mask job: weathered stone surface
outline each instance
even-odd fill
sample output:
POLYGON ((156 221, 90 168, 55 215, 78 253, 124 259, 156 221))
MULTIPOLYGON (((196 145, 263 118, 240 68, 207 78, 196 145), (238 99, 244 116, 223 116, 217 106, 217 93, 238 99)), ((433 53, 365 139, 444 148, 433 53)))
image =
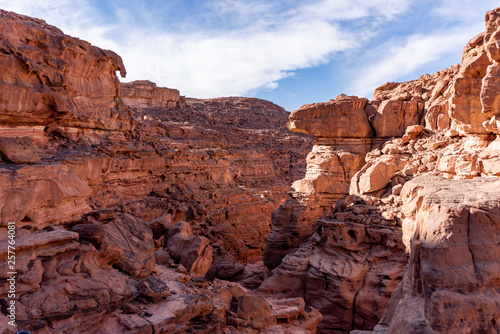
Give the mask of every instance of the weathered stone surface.
POLYGON ((10 162, 23 164, 24 163, 36 163, 41 161, 30 138, 29 137, 17 138, 0 137, 0 156, 4 159, 10 162))
POLYGON ((415 101, 385 100, 380 103, 372 122, 377 137, 389 137, 402 136, 408 126, 416 125, 420 123, 421 114, 423 105, 415 101))
POLYGON ((315 225, 315 233, 309 242, 305 243, 296 251, 286 256, 277 268, 273 270, 273 275, 264 281, 257 291, 263 294, 271 293, 279 297, 303 297, 306 303, 319 310, 323 316, 323 320, 318 326, 319 332, 343 333, 354 328, 372 328, 382 316, 391 294, 402 277, 406 261, 401 240, 401 228, 377 225, 366 219, 370 215, 365 215, 365 220, 359 223, 355 220, 342 222, 329 218, 319 219, 315 225))
POLYGON ((4 169, 0 170, 0 205, 2 226, 6 226, 8 222, 15 222, 21 225, 29 225, 43 228, 51 223, 77 220, 91 209, 87 202, 92 190, 84 181, 74 174, 65 166, 55 164, 53 165, 23 166, 15 170, 4 169))
POLYGON ((237 313, 238 317, 249 321, 250 326, 256 330, 260 330, 273 324, 276 322, 276 318, 273 315, 272 310, 270 305, 264 297, 258 296, 245 295, 238 298, 238 302, 237 313))
POLYGON ((335 100, 323 105, 306 106, 290 116, 291 123, 295 127, 293 131, 300 131, 317 134, 316 143, 307 157, 307 171, 304 178, 293 183, 292 188, 294 192, 293 197, 275 211, 272 216, 272 229, 267 239, 266 248, 263 255, 264 263, 271 269, 277 266, 285 254, 307 240, 311 235, 314 221, 330 212, 335 201, 343 197, 349 190, 350 179, 363 166, 365 154, 370 150, 372 139, 368 138, 353 138, 345 133, 346 129, 342 124, 351 122, 351 117, 361 117, 363 121, 362 129, 352 137, 364 135, 371 136, 372 132, 365 111, 361 110, 366 104, 366 100, 340 96, 335 100), (316 131, 316 127, 320 123, 313 117, 319 117, 316 113, 325 117, 332 117, 331 127, 316 131), (336 138, 344 134, 347 138, 336 138))
POLYGON ((127 214, 124 214, 123 219, 111 221, 104 226, 105 236, 103 241, 107 246, 119 249, 122 255, 116 264, 120 269, 133 276, 140 277, 144 277, 150 274, 156 263, 155 258, 153 237, 151 229, 142 220, 127 214))
POLYGON ((65 35, 58 29, 42 21, 2 10, 0 17, 1 50, 0 65, 3 69, 0 76, 0 86, 4 95, 0 103, 0 119, 2 124, 25 125, 41 124, 46 125, 57 121, 60 125, 123 131, 132 129, 132 119, 129 111, 119 98, 120 85, 115 72, 119 70, 124 77, 126 72, 121 59, 118 55, 110 51, 100 49, 87 42, 65 35))
POLYGON ((403 294, 394 296, 399 299, 399 306, 387 316, 388 333, 400 333, 408 328, 419 327, 421 332, 444 333, 459 331, 466 333, 485 332, 495 332, 499 330, 497 319, 499 318, 500 295, 496 292, 500 281, 498 270, 500 263, 497 255, 500 250, 497 236, 500 225, 500 200, 497 189, 500 183, 497 178, 458 181, 432 177, 421 177, 408 182, 404 187, 402 192, 405 203, 404 209, 408 220, 403 223, 413 225, 407 230, 413 233, 409 247, 410 255, 409 266, 402 285, 403 294))
POLYGON ((324 103, 318 103, 306 105, 291 113, 288 127, 295 132, 302 132, 313 135, 317 137, 327 137, 332 138, 336 137, 347 138, 364 138, 372 136, 372 130, 366 113, 364 109, 368 103, 367 99, 352 97, 348 97, 344 95, 340 95, 334 100, 324 103))
POLYGON ((125 104, 131 107, 138 108, 174 108, 184 106, 184 100, 180 95, 179 90, 161 87, 157 87, 155 83, 145 80, 141 80, 139 81, 135 81, 128 83, 121 83, 122 99, 125 104))
POLYGON ((454 79, 451 87, 450 112, 450 116, 460 130, 469 133, 486 133, 486 129, 481 124, 489 119, 482 111, 480 95, 482 86, 483 77, 486 75, 487 69, 490 63, 487 56, 482 49, 482 43, 478 43, 476 46, 468 50, 464 50, 464 53, 460 70, 454 79))
POLYGON ((169 230, 166 239, 166 246, 172 258, 179 261, 189 272, 199 276, 204 276, 211 266, 213 249, 209 244, 209 240, 204 237, 194 236, 190 225, 185 222, 179 222, 169 230))
POLYGON ((404 156, 385 155, 380 158, 369 162, 362 167, 353 177, 351 180, 350 190, 350 194, 356 194, 361 195, 375 192, 384 188, 394 176, 396 172, 402 170, 406 164, 406 160, 404 156))
POLYGON ((405 144, 412 140, 414 140, 421 134, 424 129, 425 128, 421 125, 414 125, 406 128, 405 132, 402 138, 402 143, 405 144))

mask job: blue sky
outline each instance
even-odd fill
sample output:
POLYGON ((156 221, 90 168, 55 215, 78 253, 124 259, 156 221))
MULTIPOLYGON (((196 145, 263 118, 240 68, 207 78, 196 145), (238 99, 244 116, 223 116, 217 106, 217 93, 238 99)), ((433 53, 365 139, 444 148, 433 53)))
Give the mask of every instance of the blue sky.
POLYGON ((497 1, 435 0, 208 0, 157 0, 139 1, 117 0, 0 0, 0 8, 40 18, 60 28, 66 33, 86 40, 97 46, 117 52, 123 59, 129 75, 121 81, 148 79, 162 86, 179 89, 182 95, 201 98, 228 96, 253 96, 273 101, 290 111, 308 103, 327 101, 342 93, 370 98, 375 88, 388 81, 407 81, 426 73, 430 74, 460 62, 462 50, 467 41, 484 30, 484 13, 500 5, 497 1))

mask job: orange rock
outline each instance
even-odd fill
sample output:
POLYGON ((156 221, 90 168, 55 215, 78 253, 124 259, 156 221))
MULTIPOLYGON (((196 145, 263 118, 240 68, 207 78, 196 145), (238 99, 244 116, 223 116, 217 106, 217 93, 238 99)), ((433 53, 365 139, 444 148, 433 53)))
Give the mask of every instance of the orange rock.
POLYGON ((180 95, 179 90, 161 87, 157 87, 155 83, 145 80, 141 80, 139 81, 135 81, 128 83, 121 83, 121 94, 123 102, 130 107, 139 108, 174 108, 184 106, 184 99, 180 95))
POLYGON ((0 155, 10 162, 17 163, 36 163, 41 161, 30 138, 29 137, 17 138, 12 138, 0 137, 0 155))
POLYGON ((421 177, 408 182, 402 191, 405 202, 405 211, 409 219, 404 223, 415 225, 410 229, 414 232, 409 246, 410 256, 409 266, 402 284, 402 294, 395 295, 395 303, 399 298, 399 306, 384 317, 389 333, 399 333, 418 324, 423 332, 448 333, 458 331, 471 333, 479 331, 494 332, 499 330, 497 319, 499 315, 500 297, 496 291, 499 281, 497 268, 500 264, 497 254, 500 250, 496 239, 497 231, 500 225, 500 209, 497 189, 499 185, 498 179, 448 180, 436 177, 421 177))
POLYGON ((127 214, 120 220, 113 221, 104 225, 105 234, 104 243, 109 246, 113 246, 122 250, 122 255, 116 264, 119 268, 131 275, 142 278, 148 276, 153 269, 156 263, 155 258, 153 237, 151 229, 142 220, 127 214))
POLYGON ((374 117, 372 123, 377 137, 389 137, 402 136, 408 126, 416 125, 420 123, 420 119, 422 111, 422 105, 417 102, 413 101, 385 100, 380 104, 374 117))
POLYGON ((166 239, 166 246, 173 259, 178 260, 189 272, 199 276, 204 276, 209 269, 212 262, 212 256, 213 248, 209 244, 209 240, 204 237, 194 236, 190 224, 183 222, 179 222, 169 230, 166 239))
POLYGON ((362 169, 353 176, 350 187, 350 194, 357 194, 361 195, 375 192, 384 188, 394 176, 396 172, 402 170, 406 164, 406 160, 404 156, 385 155, 378 159, 371 161, 364 165, 362 169))
POLYGON ((6 97, 0 104, 0 119, 3 124, 26 125, 38 124, 47 125, 55 121, 62 125, 111 130, 127 131, 132 129, 133 123, 129 110, 119 99, 120 85, 115 72, 119 70, 123 76, 127 73, 120 57, 113 52, 102 50, 82 40, 65 35, 58 29, 41 20, 27 17, 10 12, 2 11, 0 15, 2 57, 0 59, 3 70, 0 76, 0 86, 6 97))
POLYGON ((290 122, 288 126, 293 132, 301 132, 313 135, 317 137, 327 137, 332 138, 336 137, 349 138, 362 138, 371 137, 372 133, 372 129, 368 121, 367 115, 364 109, 368 102, 365 98, 349 97, 341 95, 334 100, 324 103, 318 103, 303 106, 297 110, 293 111, 290 116, 290 122))

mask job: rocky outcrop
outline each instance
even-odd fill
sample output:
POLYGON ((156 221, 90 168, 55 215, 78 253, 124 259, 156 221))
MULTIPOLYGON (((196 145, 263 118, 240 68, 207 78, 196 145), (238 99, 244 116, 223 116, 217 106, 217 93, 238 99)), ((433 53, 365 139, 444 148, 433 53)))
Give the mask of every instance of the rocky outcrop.
MULTIPOLYGON (((387 317, 398 314, 393 323, 384 318, 381 324, 390 324, 393 333, 418 331, 422 318, 429 333, 434 331, 451 332, 458 330, 457 324, 449 319, 456 317, 445 311, 452 304, 448 290, 434 295, 435 301, 421 297, 427 293, 420 282, 426 279, 430 285, 436 274, 423 277, 423 266, 434 267, 451 261, 446 259, 414 258, 411 252, 409 268, 416 267, 412 274, 409 269, 404 283, 396 290, 406 263, 404 252, 405 246, 409 250, 415 233, 432 235, 433 240, 449 240, 450 234, 439 235, 439 231, 425 229, 436 217, 432 215, 423 217, 420 231, 399 207, 420 189, 417 185, 410 196, 402 189, 406 182, 420 175, 441 175, 451 179, 473 179, 479 177, 498 176, 498 130, 496 110, 497 82, 497 32, 500 21, 500 8, 486 14, 486 32, 473 38, 465 48, 461 64, 405 83, 389 83, 377 88, 371 101, 341 96, 327 103, 305 106, 290 115, 290 129, 316 135, 317 143, 309 155, 306 177, 294 183, 293 197, 273 213, 273 225, 264 256, 264 262, 270 269, 275 268, 258 290, 264 293, 275 290, 286 296, 303 296, 307 304, 314 305, 323 313, 323 321, 318 327, 320 332, 347 332, 353 329, 372 329, 382 314, 379 310, 388 307, 387 317), (351 160, 346 169, 339 154, 333 154, 344 142, 358 140, 357 145, 345 146, 343 155, 354 153, 359 157, 358 164, 351 160), (372 261, 386 265, 393 270, 382 285, 377 279, 378 268, 372 261), (376 305, 371 305, 364 289, 374 287, 383 298, 374 298, 376 305), (371 251, 392 254, 381 260, 371 251), (362 108, 366 117, 362 118, 355 108, 362 108), (323 283, 316 285, 310 283, 318 280, 323 283), (433 301, 440 305, 431 309, 433 301), (416 313, 409 312, 413 308, 420 310, 416 313), (356 119, 357 123, 350 123, 350 118, 356 119), (391 303, 387 297, 394 293, 391 303), (354 124, 348 129, 344 124, 354 124), (417 293, 420 297, 411 299, 417 293)), ((489 310, 495 308, 496 296, 483 312, 476 299, 476 291, 467 296, 463 287, 450 287, 446 289, 458 289, 477 306, 464 322, 468 332, 485 330, 495 332, 496 320, 488 324, 487 318, 497 319, 489 310)), ((453 280, 459 273, 439 269, 442 276, 453 280)), ((480 193, 479 188, 470 188, 474 194, 480 193)), ((440 245, 432 251, 441 252, 440 245)), ((388 330, 380 327, 376 333, 388 330)), ((454 200, 450 208, 459 204, 454 200)), ((420 251, 420 240, 415 247, 420 251)))
POLYGON ((500 225, 500 200, 497 189, 500 183, 497 178, 479 178, 472 180, 448 180, 438 177, 419 177, 405 184, 402 192, 405 203, 404 210, 406 217, 403 226, 405 233, 411 236, 408 246, 410 257, 408 268, 398 293, 393 296, 391 302, 396 306, 387 310, 378 328, 389 333, 450 333, 454 332, 471 333, 494 333, 500 330, 498 323, 500 316, 500 297, 497 292, 499 284, 498 261, 499 244, 497 238, 500 225))
POLYGON ((210 267, 212 260, 212 254, 213 250, 207 238, 193 235, 191 227, 188 223, 180 222, 169 230, 166 236, 166 245, 171 257, 176 260, 187 269, 187 271, 198 276, 205 276, 210 267))
POLYGON ((123 102, 130 107, 139 108, 176 108, 185 107, 184 97, 181 97, 179 90, 161 87, 157 87, 155 83, 145 80, 140 80, 127 83, 121 83, 121 97, 123 102))
POLYGON ((0 137, 0 154, 4 160, 9 162, 25 164, 32 163, 36 163, 41 161, 30 138, 29 137, 17 138, 0 137))
POLYGON ((341 198, 348 192, 350 178, 361 168, 364 162, 364 155, 370 150, 372 130, 365 110, 368 100, 354 97, 341 96, 329 102, 307 105, 293 112, 290 116, 289 128, 293 131, 308 133, 316 136, 316 143, 312 150, 307 157, 307 171, 304 179, 294 182, 292 186, 294 192, 293 197, 273 213, 272 222, 273 229, 268 237, 264 257, 264 263, 270 268, 276 267, 291 248, 295 248, 310 237, 313 231, 312 226, 316 219, 331 212, 333 202, 341 198))
POLYGON ((318 331, 328 333, 343 333, 354 328, 369 328, 375 326, 381 317, 393 290, 402 279, 406 262, 406 258, 401 240, 401 231, 396 222, 388 217, 382 218, 385 214, 380 212, 376 206, 366 204, 363 200, 352 198, 344 202, 345 208, 339 207, 337 212, 331 216, 318 219, 314 225, 314 235, 296 251, 284 257, 283 262, 273 271, 273 275, 264 281, 257 291, 265 295, 270 293, 280 297, 302 297, 307 304, 319 310, 323 316, 323 321, 318 326, 318 331))
POLYGON ((126 72, 121 58, 113 52, 100 49, 87 42, 65 35, 58 29, 40 20, 3 11, 0 15, 2 72, 0 78, 3 99, 0 105, 0 123, 17 126, 22 125, 47 125, 56 122, 64 127, 74 127, 92 129, 127 131, 133 129, 133 122, 129 110, 120 99, 120 84, 116 74, 117 70, 125 77, 126 72))
MULTIPOLYGON (((3 330, 8 331, 5 306, 8 302, 7 247, 8 226, 16 226, 16 329, 26 329, 34 333, 73 332, 93 332, 97 322, 101 330, 116 333, 219 332, 267 330, 313 332, 322 315, 296 300, 274 300, 282 313, 261 314, 248 321, 235 307, 240 296, 224 299, 223 283, 209 282, 203 277, 213 263, 217 265, 211 278, 244 275, 251 284, 258 285, 261 279, 251 281, 243 264, 260 261, 272 211, 283 202, 293 179, 301 178, 305 171, 303 158, 312 145, 308 136, 291 134, 285 127, 288 113, 272 103, 256 99, 230 98, 207 100, 184 99, 177 91, 158 87, 150 82, 119 83, 116 71, 126 72, 119 56, 67 35, 43 21, 0 10, 0 31, 2 42, 0 124, 0 238, 3 242, 1 253, 0 302, 3 308, 0 321, 3 330)), ((242 301, 241 308, 259 312, 251 301, 242 301)))
MULTIPOLYGON (((307 159, 307 172, 305 178, 294 182, 292 187, 294 191, 293 198, 275 212, 272 221, 272 230, 268 238, 264 260, 268 267, 273 268, 277 266, 285 254, 299 245, 312 235, 312 225, 316 219, 329 213, 336 201, 350 193, 360 195, 377 192, 386 187, 394 174, 405 166, 407 157, 402 155, 387 157, 385 161, 377 160, 371 165, 365 165, 365 158, 368 152, 382 149, 384 143, 396 137, 405 136, 407 128, 411 129, 423 123, 429 130, 450 129, 450 118, 446 109, 450 102, 444 100, 450 96, 449 82, 457 72, 459 67, 455 66, 432 75, 425 75, 416 80, 404 83, 388 83, 376 89, 372 101, 341 95, 329 102, 306 105, 295 111, 290 116, 289 128, 293 131, 316 135, 316 144, 307 159)), ((404 138, 407 142, 411 140, 409 134, 404 138)))

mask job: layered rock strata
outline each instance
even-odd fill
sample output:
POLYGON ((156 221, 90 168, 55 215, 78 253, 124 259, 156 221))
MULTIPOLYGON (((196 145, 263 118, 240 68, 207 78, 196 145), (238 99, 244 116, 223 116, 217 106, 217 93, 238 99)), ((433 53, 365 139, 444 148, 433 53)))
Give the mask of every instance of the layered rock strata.
POLYGON ((125 77, 126 72, 121 58, 114 52, 100 49, 87 42, 74 38, 68 38, 58 29, 34 18, 24 17, 1 11, 1 65, 3 70, 0 76, 1 88, 3 95, 0 107, 0 120, 2 124, 15 126, 32 125, 45 126, 55 122, 64 127, 77 127, 83 129, 92 129, 126 131, 133 129, 133 122, 129 111, 120 98, 120 83, 116 75, 117 70, 125 77), (24 23, 19 25, 21 19, 24 23))
MULTIPOLYGON (((497 74, 497 38, 499 27, 500 8, 486 14, 486 31, 472 39, 465 47, 461 64, 405 83, 388 83, 376 89, 372 100, 360 103, 366 116, 348 131, 343 127, 357 117, 356 107, 358 99, 351 97, 351 108, 341 107, 342 96, 328 103, 304 106, 290 115, 290 129, 310 133, 317 137, 317 143, 309 157, 306 178, 295 183, 293 197, 273 214, 273 226, 264 255, 264 261, 269 268, 274 268, 273 275, 264 282, 258 290, 266 293, 275 289, 288 296, 304 296, 307 303, 317 306, 325 317, 319 328, 321 332, 347 332, 352 329, 371 329, 380 317, 402 275, 405 263, 403 249, 409 250, 417 223, 412 223, 400 209, 401 204, 411 196, 400 197, 404 184, 418 175, 440 175, 453 179, 469 179, 499 175, 498 124, 496 118, 497 74), (335 263, 347 255, 350 260, 349 268, 362 268, 373 260, 369 252, 357 257, 363 252, 351 248, 352 243, 360 238, 365 244, 363 251, 371 248, 366 244, 374 225, 379 226, 381 240, 393 240, 395 244, 375 243, 377 250, 384 250, 393 257, 383 259, 396 275, 387 277, 389 284, 378 284, 378 292, 386 298, 379 298, 376 307, 359 305, 370 305, 370 299, 362 300, 363 288, 352 283, 352 270, 345 272, 321 270, 328 263, 335 263), (366 136, 362 142, 363 152, 350 151, 361 156, 360 164, 350 164, 351 169, 345 169, 340 159, 332 159, 332 152, 340 140, 330 148, 318 147, 330 137, 339 137, 351 140, 352 136, 366 136), (359 205, 374 205, 379 217, 349 209, 345 212, 345 200, 337 200, 348 194, 354 196, 359 205), (317 271, 323 272, 321 278, 329 283, 317 287, 303 282, 317 271), (368 123, 373 132, 361 131, 357 127, 368 123), (321 259, 322 265, 317 265, 312 261, 316 256, 321 259), (330 171, 344 171, 343 178, 330 171), (380 226, 391 226, 391 233, 380 226), (324 293, 325 288, 336 293, 324 293), (337 240, 332 244, 323 240, 337 240)), ((433 318, 429 299, 416 303, 414 299, 405 304, 408 309, 416 305, 425 305, 418 321, 408 320, 404 328, 396 324, 393 332, 411 332, 425 312, 427 331, 453 332, 457 330, 457 324, 449 319, 456 317, 444 311, 433 318)), ((478 307, 469 318, 463 320, 468 332, 485 330, 495 332, 496 315, 478 307), (491 314, 493 322, 485 321, 491 314)), ((415 286, 407 287, 415 280, 424 280, 420 271, 413 274, 394 295, 422 293, 415 286)), ((363 281, 371 287, 377 284, 370 279, 378 273, 375 266, 374 271, 368 270, 363 281)), ((391 314, 399 314, 399 323, 406 316, 405 311, 394 311, 396 301, 390 303, 391 314)), ((409 266, 419 266, 418 261, 412 253, 409 266)), ((457 275, 444 269, 441 274, 449 273, 451 281, 457 275)), ((489 309, 498 303, 493 295, 489 309)), ((466 301, 469 295, 462 291, 465 296, 455 299, 466 301)), ((436 238, 449 238, 444 236, 433 230, 436 238)), ((431 217, 426 217, 423 224, 430 224, 431 217)), ((442 309, 448 301, 435 307, 442 309)), ((424 292, 425 298, 430 297, 431 292, 424 292)), ((450 285, 449 290, 461 289, 450 285)), ((482 192, 479 188, 475 188, 474 193, 482 192)), ((430 274, 428 285, 434 276, 430 274)), ((451 205, 459 205, 455 200, 451 205)))
POLYGON ((0 325, 5 333, 25 328, 33 333, 87 332, 135 333, 266 331, 291 331, 314 332, 322 314, 305 307, 300 299, 270 300, 245 292, 249 296, 240 301, 242 286, 235 283, 230 293, 222 289, 225 283, 207 282, 204 277, 213 262, 219 264, 226 258, 226 265, 217 267, 212 277, 230 278, 244 272, 243 263, 260 261, 271 213, 284 199, 292 180, 306 171, 302 158, 311 146, 308 136, 290 134, 285 128, 288 113, 272 103, 256 99, 232 98, 213 100, 192 100, 186 105, 179 93, 147 82, 120 84, 115 71, 126 72, 118 55, 69 36, 40 20, 0 10, 0 32, 2 36, 0 112, 0 237, 2 241, 0 291, 2 310, 0 325), (6 308, 8 303, 7 237, 9 225, 16 225, 16 328, 9 328, 6 308), (246 312, 254 312, 253 319, 247 319, 246 312), (268 305, 262 314, 257 307, 268 305))
POLYGON ((155 83, 145 80, 140 80, 127 83, 121 83, 121 97, 123 102, 130 107, 139 108, 178 108, 185 107, 184 97, 181 96, 179 91, 175 89, 171 89, 162 87, 158 87, 155 83))
POLYGON ((455 332, 468 333, 495 333, 500 330, 499 323, 500 315, 499 274, 498 269, 500 262, 497 255, 499 251, 498 230, 500 226, 500 199, 498 193, 500 182, 497 177, 491 178, 476 178, 472 180, 448 180, 438 177, 429 177, 421 176, 405 184, 402 191, 404 202, 405 221, 403 227, 410 238, 408 249, 410 256, 409 264, 402 283, 391 299, 392 307, 388 308, 377 329, 378 332, 395 333, 451 333, 455 332))

